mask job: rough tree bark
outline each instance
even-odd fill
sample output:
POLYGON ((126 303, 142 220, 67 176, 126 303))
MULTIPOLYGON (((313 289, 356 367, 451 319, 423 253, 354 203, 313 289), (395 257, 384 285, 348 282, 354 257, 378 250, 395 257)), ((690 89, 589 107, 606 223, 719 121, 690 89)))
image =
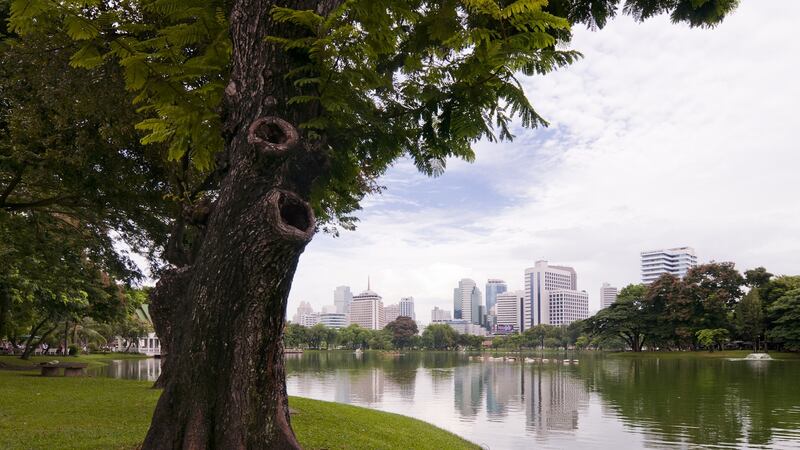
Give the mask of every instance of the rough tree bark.
POLYGON ((286 391, 282 341, 287 298, 300 254, 315 233, 315 219, 308 202, 312 183, 327 170, 327 154, 322 141, 307 142, 297 131, 297 126, 320 113, 317 106, 288 107, 287 100, 298 93, 284 75, 305 61, 264 41, 267 35, 292 36, 303 31, 270 20, 270 10, 274 5, 313 10, 325 15, 342 1, 302 1, 236 0, 231 7, 232 70, 225 100, 226 171, 221 181, 219 193, 209 211, 202 242, 189 263, 162 276, 150 299, 155 327, 166 349, 164 375, 158 383, 164 386, 143 449, 277 449, 300 448, 290 425, 286 391))

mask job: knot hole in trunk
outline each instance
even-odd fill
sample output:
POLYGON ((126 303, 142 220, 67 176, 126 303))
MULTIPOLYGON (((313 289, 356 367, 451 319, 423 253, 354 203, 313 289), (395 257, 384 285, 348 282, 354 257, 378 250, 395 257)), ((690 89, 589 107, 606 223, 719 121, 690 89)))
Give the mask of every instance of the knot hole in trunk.
POLYGON ((288 122, 280 118, 274 116, 260 117, 252 123, 248 130, 248 142, 266 153, 282 154, 294 147, 299 141, 299 135, 296 128, 288 122))
POLYGON ((310 240, 314 233, 315 229, 315 218, 312 210, 309 204, 293 192, 282 190, 273 190, 267 197, 270 209, 273 216, 273 221, 278 229, 284 236, 299 240, 306 241, 310 240))

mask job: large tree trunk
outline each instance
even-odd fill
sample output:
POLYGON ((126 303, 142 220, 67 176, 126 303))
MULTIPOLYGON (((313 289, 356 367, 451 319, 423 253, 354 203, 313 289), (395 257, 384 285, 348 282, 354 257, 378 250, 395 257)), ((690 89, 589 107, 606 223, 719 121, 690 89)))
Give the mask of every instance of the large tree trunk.
MULTIPOLYGON (((287 299, 300 254, 315 233, 315 219, 308 202, 312 184, 327 168, 327 158, 322 141, 306 142, 299 134, 296 126, 319 114, 318 106, 289 107, 286 101, 299 93, 284 76, 291 69, 308 62, 286 53, 264 40, 267 35, 293 36, 303 32, 269 19, 274 0, 237 0, 231 9, 232 71, 225 100, 226 171, 220 185, 219 195, 210 210, 202 243, 192 263, 163 276, 152 295, 154 325, 166 349, 162 378, 157 384, 164 386, 143 449, 281 449, 300 448, 291 428, 286 390, 282 340, 287 299)), ((280 2, 295 9, 313 9, 325 15, 341 1, 308 1, 280 2)))

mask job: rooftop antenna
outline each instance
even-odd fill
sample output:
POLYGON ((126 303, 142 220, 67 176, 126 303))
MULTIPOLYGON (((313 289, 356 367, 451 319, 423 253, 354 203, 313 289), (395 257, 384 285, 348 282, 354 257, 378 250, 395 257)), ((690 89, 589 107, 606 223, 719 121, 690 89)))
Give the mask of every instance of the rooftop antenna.
POLYGON ((370 277, 368 274, 368 289, 367 289, 368 291, 371 290, 370 283, 370 277))

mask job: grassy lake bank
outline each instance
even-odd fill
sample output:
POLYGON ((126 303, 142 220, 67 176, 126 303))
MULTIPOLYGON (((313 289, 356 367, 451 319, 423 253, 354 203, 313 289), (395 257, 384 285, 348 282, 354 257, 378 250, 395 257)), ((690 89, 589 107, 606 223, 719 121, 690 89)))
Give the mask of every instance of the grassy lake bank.
MULTIPOLYGON (((62 377, 40 377, 37 372, 20 370, 0 370, 0 449, 136 449, 143 440, 149 426, 152 412, 161 392, 150 388, 152 383, 99 377, 66 378, 62 377)), ((415 448, 440 449, 477 449, 477 446, 453 434, 421 421, 407 417, 358 407, 297 397, 292 397, 289 402, 293 410, 292 424, 300 442, 306 449, 385 449, 408 448, 409 438, 413 436, 415 448)), ((78 357, 51 357, 35 358, 22 364, 7 362, 11 358, 1 357, 0 361, 8 365, 29 366, 43 360, 55 359, 103 364, 103 354, 78 357)))

